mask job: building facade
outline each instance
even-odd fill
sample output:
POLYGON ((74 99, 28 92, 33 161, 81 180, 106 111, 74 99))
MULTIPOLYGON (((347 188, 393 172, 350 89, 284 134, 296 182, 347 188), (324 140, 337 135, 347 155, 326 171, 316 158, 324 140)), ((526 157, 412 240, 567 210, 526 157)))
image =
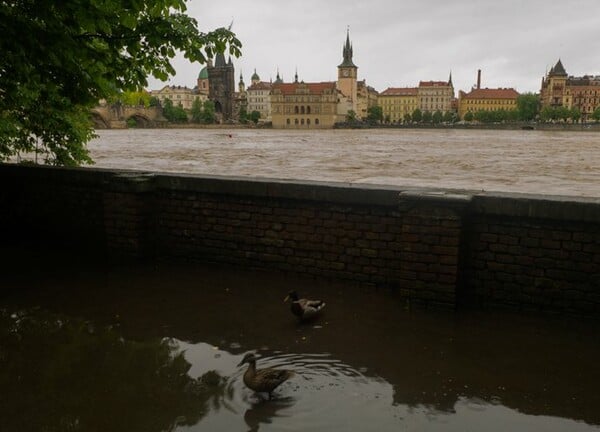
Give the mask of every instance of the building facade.
POLYGON ((447 82, 443 81, 421 81, 417 89, 419 104, 419 109, 423 112, 432 112, 439 111, 443 113, 448 111, 452 111, 452 102, 454 98, 454 90, 452 80, 451 74, 447 82))
POLYGON ((379 94, 378 100, 378 104, 382 109, 383 117, 393 123, 396 123, 404 121, 406 115, 412 115, 415 110, 420 107, 419 102, 418 88, 389 88, 379 94))
POLYGON ((468 112, 475 113, 479 111, 493 111, 504 110, 509 111, 517 109, 517 99, 519 94, 515 89, 509 88, 487 89, 489 88, 474 88, 468 93, 461 91, 459 93, 459 99, 458 103, 459 107, 459 118, 464 120, 464 115, 468 112))
POLYGON ((248 107, 247 109, 249 114, 255 111, 259 112, 261 121, 267 122, 271 121, 271 91, 272 83, 261 81, 259 76, 255 70, 251 78, 251 84, 247 89, 248 107))
POLYGON ((337 109, 338 103, 338 92, 335 82, 307 83, 300 82, 292 83, 273 83, 271 90, 271 110, 272 124, 274 128, 291 129, 315 129, 332 128, 338 119, 337 109))
POLYGON ((151 96, 158 98, 162 103, 168 99, 172 101, 174 107, 181 105, 184 109, 189 110, 191 109, 195 99, 199 98, 202 102, 206 99, 206 95, 200 94, 194 89, 183 86, 168 86, 168 85, 159 90, 153 90, 150 92, 151 96))
POLYGON ((580 77, 569 76, 566 71, 560 59, 559 59, 556 65, 542 79, 540 94, 540 100, 542 108, 547 107, 565 107, 570 109, 576 107, 580 110, 582 116, 582 120, 586 121, 597 108, 600 107, 600 76, 593 76, 587 75, 580 77))

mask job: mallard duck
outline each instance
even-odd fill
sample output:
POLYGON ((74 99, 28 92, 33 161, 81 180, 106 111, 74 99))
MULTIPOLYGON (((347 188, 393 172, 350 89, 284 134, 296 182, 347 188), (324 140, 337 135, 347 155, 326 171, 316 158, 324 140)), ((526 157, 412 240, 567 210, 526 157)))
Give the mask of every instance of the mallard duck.
POLYGON ((316 317, 323 310, 325 306, 324 302, 320 300, 311 300, 303 298, 299 298, 297 293, 294 291, 290 291, 286 297, 285 296, 284 302, 291 299, 291 304, 290 308, 292 313, 299 319, 303 321, 312 319, 316 317))
POLYGON ((256 356, 252 353, 247 353, 238 365, 238 367, 248 362, 248 368, 244 374, 243 379, 244 384, 253 391, 267 393, 270 399, 275 388, 296 374, 290 370, 270 368, 256 369, 256 356))

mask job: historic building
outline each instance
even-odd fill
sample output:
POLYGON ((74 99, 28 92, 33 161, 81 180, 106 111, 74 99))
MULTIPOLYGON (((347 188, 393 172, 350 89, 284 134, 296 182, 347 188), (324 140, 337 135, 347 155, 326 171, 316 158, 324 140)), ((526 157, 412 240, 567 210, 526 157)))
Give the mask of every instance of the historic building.
POLYGON ((357 82, 357 108, 356 110, 357 118, 366 119, 368 115, 368 109, 378 105, 378 100, 379 94, 373 87, 366 85, 366 80, 362 80, 357 82))
POLYGON ((227 63, 223 54, 219 52, 215 58, 215 63, 213 67, 210 63, 207 66, 209 94, 208 95, 209 99, 215 103, 215 112, 219 121, 227 121, 233 119, 234 115, 235 83, 234 68, 231 57, 227 63))
POLYGON ((293 83, 273 83, 271 90, 271 110, 272 124, 274 128, 304 129, 331 128, 338 120, 338 92, 335 82, 306 83, 297 81, 293 83))
POLYGON ((208 68, 212 66, 212 61, 209 60, 207 66, 203 67, 200 72, 197 79, 197 85, 198 93, 205 95, 208 97, 209 93, 209 83, 208 68))
POLYGON ((495 111, 502 110, 509 111, 517 109, 517 99, 519 94, 515 89, 509 88, 498 88, 494 89, 484 88, 476 88, 467 93, 459 91, 459 118, 464 119, 465 113, 470 112, 475 113, 479 111, 495 111))
POLYGON ((565 107, 570 109, 576 106, 581 112, 582 116, 582 120, 586 121, 596 108, 600 107, 600 76, 591 76, 587 75, 580 77, 569 76, 566 71, 560 59, 542 80, 540 95, 541 107, 565 107))
POLYGON ((378 104, 382 109, 383 117, 393 123, 402 122, 407 114, 412 115, 413 113, 419 106, 418 88, 389 88, 379 94, 378 100, 378 104))
POLYGON ((481 88, 481 70, 478 70, 477 83, 475 87, 468 93, 461 90, 459 93, 458 106, 458 114, 460 119, 464 119, 464 115, 468 112, 475 113, 479 111, 493 111, 504 110, 509 111, 517 109, 517 99, 519 94, 514 88, 499 88, 493 89, 485 88, 481 88))
POLYGON ((454 90, 452 80, 452 75, 450 74, 448 81, 421 81, 417 89, 419 104, 419 109, 423 112, 432 112, 439 111, 443 113, 452 110, 452 102, 454 98, 454 90))
POLYGON ((153 90, 150 92, 151 96, 158 98, 162 103, 167 99, 171 100, 174 106, 176 107, 180 105, 187 110, 191 109, 195 99, 199 98, 202 102, 206 99, 206 95, 199 94, 196 89, 191 89, 184 86, 170 86, 168 85, 159 90, 153 90))
MULTIPOLYGON (((271 96, 270 96, 272 85, 271 83, 261 81, 259 76, 255 70, 251 78, 251 84, 247 89, 248 106, 247 107, 248 113, 255 111, 259 112, 261 116, 261 121, 271 121, 271 96)), ((279 75, 278 78, 280 80, 279 75)))
POLYGON ((345 44, 342 51, 343 57, 343 61, 338 67, 338 74, 337 87, 340 92, 347 100, 346 102, 349 108, 358 114, 358 88, 357 73, 358 67, 353 62, 353 49, 349 37, 349 30, 348 30, 345 44))

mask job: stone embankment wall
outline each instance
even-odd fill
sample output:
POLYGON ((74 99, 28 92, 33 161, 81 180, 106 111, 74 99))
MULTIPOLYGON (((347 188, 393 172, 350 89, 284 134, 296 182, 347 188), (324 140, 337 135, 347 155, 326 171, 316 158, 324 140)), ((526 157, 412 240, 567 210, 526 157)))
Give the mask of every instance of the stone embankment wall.
POLYGON ((4 240, 65 244, 73 250, 85 249, 105 253, 112 257, 196 260, 287 271, 394 288, 412 302, 428 305, 455 305, 497 306, 600 315, 600 199, 586 199, 460 192, 383 186, 160 174, 90 169, 65 169, 0 165, 0 178, 5 186, 0 193, 0 219, 4 240))

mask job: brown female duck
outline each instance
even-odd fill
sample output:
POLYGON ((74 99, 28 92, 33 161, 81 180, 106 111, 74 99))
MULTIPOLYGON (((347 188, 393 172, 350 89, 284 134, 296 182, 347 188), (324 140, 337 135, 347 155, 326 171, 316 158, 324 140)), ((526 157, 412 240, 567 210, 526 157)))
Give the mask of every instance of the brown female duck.
POLYGON ((296 374, 290 370, 270 368, 258 369, 256 367, 256 358, 253 353, 247 353, 238 365, 238 367, 248 362, 248 368, 244 374, 243 379, 245 385, 252 390, 256 392, 262 392, 267 393, 270 399, 275 388, 296 374))
POLYGON ((318 316, 325 306, 324 302, 320 300, 311 300, 303 298, 299 298, 297 293, 291 290, 285 298, 284 301, 291 300, 290 310, 299 320, 304 321, 310 320, 318 316))

